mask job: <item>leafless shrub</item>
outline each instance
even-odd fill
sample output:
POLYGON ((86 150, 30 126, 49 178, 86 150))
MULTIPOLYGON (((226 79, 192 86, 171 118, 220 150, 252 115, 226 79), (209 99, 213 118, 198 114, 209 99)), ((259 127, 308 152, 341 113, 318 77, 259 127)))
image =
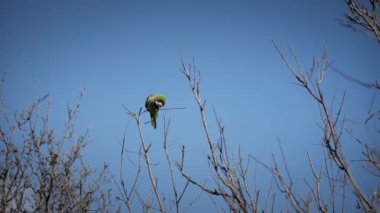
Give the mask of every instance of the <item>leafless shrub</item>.
POLYGON ((81 152, 89 143, 87 130, 84 134, 76 135, 74 129, 80 106, 81 95, 74 108, 68 107, 68 119, 65 125, 63 134, 60 138, 53 128, 49 126, 49 111, 44 104, 49 95, 35 101, 31 106, 19 112, 9 113, 3 97, 2 96, 0 136, 0 212, 85 212, 92 211, 103 212, 109 209, 111 201, 111 191, 104 186, 108 179, 108 165, 105 164, 101 171, 97 172, 84 163, 81 152))

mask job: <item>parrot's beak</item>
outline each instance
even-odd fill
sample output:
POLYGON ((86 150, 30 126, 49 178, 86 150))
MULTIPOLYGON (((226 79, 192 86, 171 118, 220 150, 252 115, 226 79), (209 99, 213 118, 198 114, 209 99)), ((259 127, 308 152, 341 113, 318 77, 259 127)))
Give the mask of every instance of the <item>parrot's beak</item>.
POLYGON ((163 102, 155 101, 155 105, 159 107, 159 108, 165 105, 164 104, 163 102))

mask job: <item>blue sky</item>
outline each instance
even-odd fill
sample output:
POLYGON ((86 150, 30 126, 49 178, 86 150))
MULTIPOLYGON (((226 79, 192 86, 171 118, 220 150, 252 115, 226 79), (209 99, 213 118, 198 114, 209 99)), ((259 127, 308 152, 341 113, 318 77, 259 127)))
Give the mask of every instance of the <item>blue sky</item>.
MULTIPOLYGON (((84 154, 89 163, 96 167, 110 161, 112 171, 117 171, 119 167, 120 144, 124 129, 128 125, 127 145, 133 149, 138 145, 137 133, 133 121, 122 108, 123 104, 136 111, 142 107, 148 94, 159 92, 168 96, 167 107, 187 107, 183 110, 164 111, 160 116, 157 131, 145 124, 144 131, 147 139, 152 145, 152 160, 164 165, 162 146, 162 114, 171 119, 172 124, 170 133, 171 153, 177 153, 181 144, 185 144, 189 152, 188 167, 195 177, 202 179, 208 171, 205 155, 207 148, 198 112, 188 84, 179 70, 181 53, 189 63, 194 56, 202 75, 201 89, 207 102, 210 125, 214 129, 215 125, 211 105, 215 106, 226 127, 226 134, 231 151, 236 151, 239 145, 245 151, 268 163, 272 152, 278 153, 277 139, 280 139, 288 159, 289 166, 297 178, 302 190, 303 178, 309 175, 305 151, 310 150, 319 160, 321 131, 318 126, 320 119, 317 105, 302 89, 294 84, 294 80, 271 44, 272 38, 286 51, 287 44, 291 44, 295 49, 305 69, 310 69, 313 56, 319 56, 326 47, 330 59, 336 67, 348 74, 363 81, 373 81, 380 78, 380 49, 375 39, 342 26, 337 20, 343 19, 346 7, 343 1, 215 1, 55 1, 5 1, 0 1, 0 72, 5 73, 4 93, 10 109, 19 110, 27 106, 34 100, 48 93, 53 104, 51 112, 51 125, 58 129, 63 128, 66 104, 74 104, 81 91, 85 91, 78 123, 78 130, 89 129, 93 141, 84 154)), ((331 71, 326 77, 324 86, 330 104, 347 89, 345 112, 350 119, 349 125, 366 138, 366 127, 361 126, 374 92, 343 79, 331 71)), ((355 144, 350 143, 344 146, 350 154, 356 149, 355 144)), ((165 177, 167 172, 158 165, 156 169, 159 176, 165 177)), ((209 205, 200 200, 198 208, 209 205)))

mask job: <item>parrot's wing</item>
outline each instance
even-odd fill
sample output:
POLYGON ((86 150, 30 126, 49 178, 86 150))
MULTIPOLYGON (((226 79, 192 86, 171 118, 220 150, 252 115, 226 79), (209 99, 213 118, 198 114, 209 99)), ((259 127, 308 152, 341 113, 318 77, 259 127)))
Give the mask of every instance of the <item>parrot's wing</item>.
POLYGON ((155 98, 155 96, 153 95, 149 95, 146 100, 145 105, 145 106, 148 112, 149 111, 154 107, 153 106, 155 98))

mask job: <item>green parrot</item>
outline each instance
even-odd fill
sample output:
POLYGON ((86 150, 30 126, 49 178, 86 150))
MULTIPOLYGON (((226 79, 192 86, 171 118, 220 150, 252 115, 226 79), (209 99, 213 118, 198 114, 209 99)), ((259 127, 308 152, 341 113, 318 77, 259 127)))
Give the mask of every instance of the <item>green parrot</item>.
POLYGON ((150 113, 151 123, 153 128, 156 129, 156 121, 158 116, 158 112, 160 108, 164 106, 166 101, 166 97, 164 95, 158 94, 152 94, 148 96, 145 103, 146 110, 150 113))

